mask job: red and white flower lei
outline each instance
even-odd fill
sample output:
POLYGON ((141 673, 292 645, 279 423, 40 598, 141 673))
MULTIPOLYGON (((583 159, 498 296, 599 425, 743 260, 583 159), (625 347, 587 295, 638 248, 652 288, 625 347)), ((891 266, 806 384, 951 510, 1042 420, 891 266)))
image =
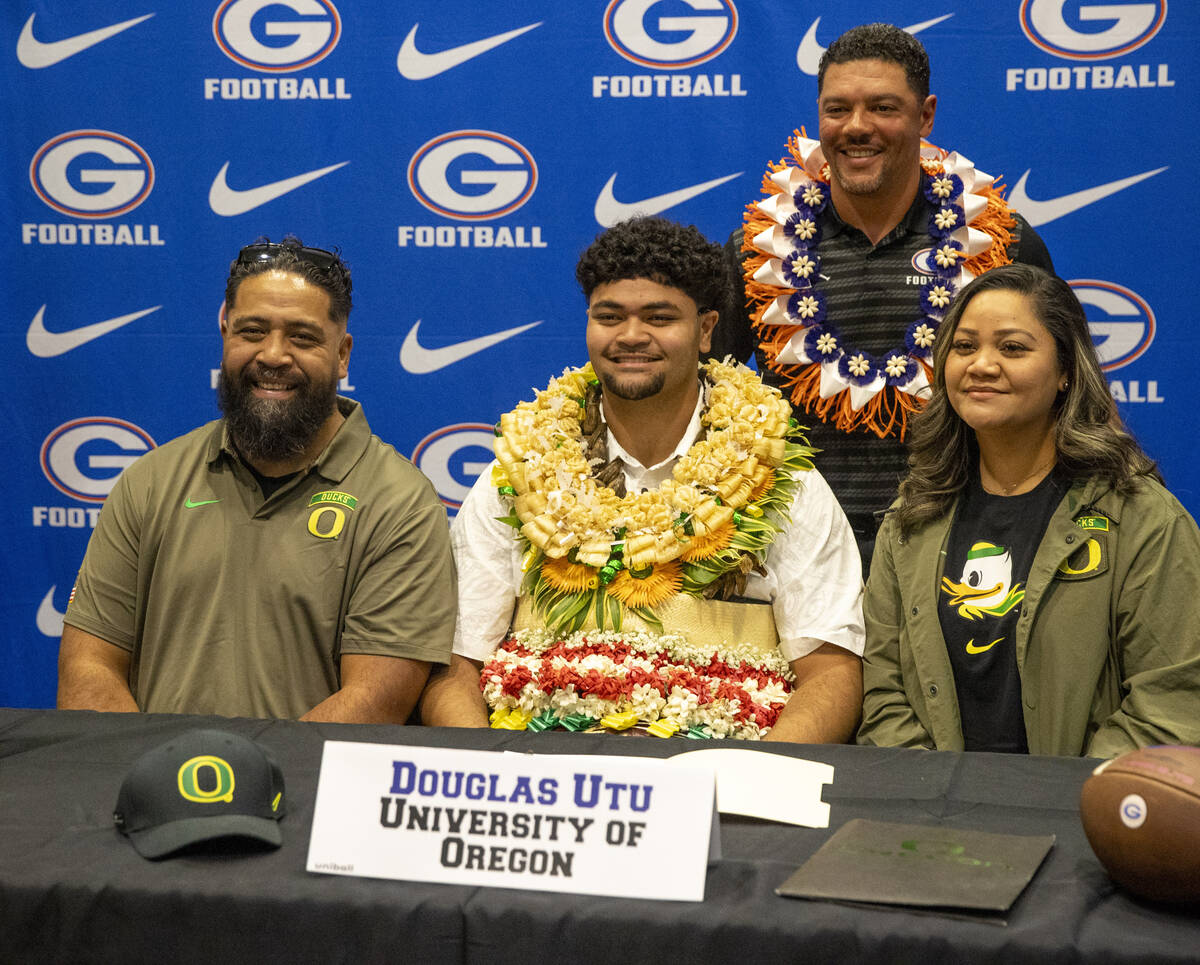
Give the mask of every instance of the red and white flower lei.
POLYGON ((563 637, 542 629, 519 630, 506 639, 483 668, 480 685, 488 705, 501 711, 518 711, 529 718, 551 712, 561 717, 578 716, 600 719, 612 714, 635 712, 639 722, 673 721, 681 732, 700 726, 712 737, 760 738, 774 725, 793 688, 794 678, 783 655, 744 645, 714 647, 689 644, 681 635, 668 633, 580 631, 563 637))

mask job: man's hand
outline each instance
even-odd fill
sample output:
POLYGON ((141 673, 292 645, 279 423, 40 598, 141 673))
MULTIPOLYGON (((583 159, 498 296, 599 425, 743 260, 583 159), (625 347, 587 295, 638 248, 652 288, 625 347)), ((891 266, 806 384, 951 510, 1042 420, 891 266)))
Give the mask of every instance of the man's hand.
POLYGON ((340 661, 341 688, 305 714, 301 720, 352 723, 405 723, 411 714, 430 672, 430 663, 392 656, 357 654, 343 654, 340 661))
POLYGON ((479 687, 482 663, 453 653, 449 667, 437 669, 431 677, 421 698, 421 712, 422 722, 431 726, 485 727, 488 723, 488 712, 479 687))
POLYGON ((790 663, 796 678, 795 688, 775 725, 768 733, 764 740, 808 743, 846 743, 853 735, 861 715, 863 694, 861 661, 859 657, 836 645, 825 643, 816 650, 790 663))
POLYGON ((128 677, 131 657, 129 652, 100 638, 70 625, 64 625, 58 660, 57 708, 62 709, 87 709, 101 711, 134 712, 140 711, 130 691, 128 677))

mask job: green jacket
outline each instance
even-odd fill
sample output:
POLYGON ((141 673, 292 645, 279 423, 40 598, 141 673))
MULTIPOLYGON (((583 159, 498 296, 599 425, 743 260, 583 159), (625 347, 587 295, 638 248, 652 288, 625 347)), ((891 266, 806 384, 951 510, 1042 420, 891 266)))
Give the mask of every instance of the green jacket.
MULTIPOLYGON (((1158 483, 1146 479, 1131 496, 1118 496, 1107 484, 1095 479, 1074 482, 1051 518, 1031 566, 1017 631, 1016 650, 1028 744, 1031 754, 1110 757, 1147 744, 1200 744, 1200 530, 1179 502, 1158 483)), ((953 672, 938 618, 938 595, 954 509, 903 539, 891 513, 879 531, 864 603, 867 640, 864 658, 864 710, 859 743, 962 751, 964 745, 953 672)))

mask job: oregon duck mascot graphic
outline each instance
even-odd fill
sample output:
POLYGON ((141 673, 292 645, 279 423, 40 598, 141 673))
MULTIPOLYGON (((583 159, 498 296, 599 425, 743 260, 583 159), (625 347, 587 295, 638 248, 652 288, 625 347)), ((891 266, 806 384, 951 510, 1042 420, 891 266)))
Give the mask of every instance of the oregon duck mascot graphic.
POLYGON ((986 616, 1000 617, 1006 614, 1022 601, 1025 592, 1019 584, 1011 585, 1012 573, 1011 555, 1005 548, 986 541, 979 541, 974 544, 968 552, 960 582, 947 577, 942 578, 942 591, 950 596, 949 605, 958 607, 960 617, 971 620, 986 616))

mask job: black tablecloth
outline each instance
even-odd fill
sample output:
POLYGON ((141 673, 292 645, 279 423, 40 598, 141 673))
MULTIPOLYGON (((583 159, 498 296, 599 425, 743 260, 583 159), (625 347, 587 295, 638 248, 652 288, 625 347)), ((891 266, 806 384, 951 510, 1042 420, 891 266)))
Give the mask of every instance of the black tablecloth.
POLYGON ((703 903, 641 900, 654 881, 629 881, 627 898, 605 898, 310 874, 304 869, 323 740, 327 739, 545 753, 665 756, 698 747, 695 742, 609 736, 320 724, 160 715, 125 715, 0 709, 0 962, 172 962, 223 965, 244 962, 514 962, 736 962, 875 963, 1162 962, 1200 960, 1200 917, 1142 902, 1116 888, 1092 854, 1078 820, 1079 789, 1095 761, 831 746, 758 745, 763 753, 788 754, 835 765, 835 780, 823 792, 832 809, 829 829, 807 829, 730 816, 721 819, 723 858, 709 867, 703 903), (773 890, 841 825, 854 817, 1057 837, 1056 845, 1004 925, 941 916, 780 898, 773 890), (197 726, 222 727, 268 746, 284 770, 289 798, 282 849, 248 854, 191 853, 158 862, 144 861, 112 827, 112 810, 122 778, 137 756, 180 731, 197 726))

